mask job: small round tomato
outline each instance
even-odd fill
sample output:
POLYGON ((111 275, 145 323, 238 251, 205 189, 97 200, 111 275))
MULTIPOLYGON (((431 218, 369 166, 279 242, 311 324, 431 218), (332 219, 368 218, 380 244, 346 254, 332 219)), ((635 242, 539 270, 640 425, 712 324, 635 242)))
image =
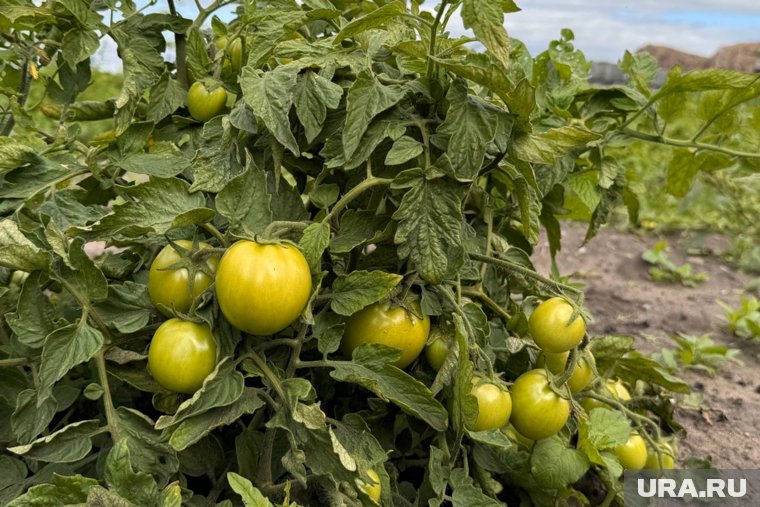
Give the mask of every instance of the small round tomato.
POLYGON ((570 402, 560 396, 552 390, 545 369, 534 369, 523 374, 517 378, 511 388, 513 406, 510 421, 516 430, 524 436, 533 440, 537 440, 549 437, 557 433, 565 426, 570 414, 570 402))
POLYGON ((647 459, 647 450, 645 441, 638 433, 633 432, 626 443, 615 448, 614 451, 620 463, 625 470, 640 470, 645 466, 647 459))
MULTIPOLYGON (((593 378, 593 370, 591 366, 594 362, 593 356, 589 351, 588 356, 582 356, 577 360, 567 384, 570 390, 573 394, 577 393, 585 389, 591 382, 593 378)), ((561 374, 564 370, 569 356, 569 352, 555 354, 542 352, 538 360, 538 366, 546 366, 553 374, 561 374)))
POLYGON ((230 64, 235 73, 239 72, 242 66, 243 54, 243 47, 242 38, 238 37, 233 40, 227 48, 228 39, 225 35, 215 40, 214 44, 217 51, 223 51, 227 49, 227 53, 224 58, 224 65, 230 64))
POLYGON ((425 348, 425 357, 429 365, 436 371, 440 370, 448 354, 452 344, 452 337, 448 336, 442 328, 438 326, 431 328, 428 344, 425 348))
POLYGON ((346 323, 340 349, 344 355, 350 357, 355 349, 364 344, 378 344, 396 348, 402 352, 400 358, 393 364, 399 368, 404 368, 410 364, 419 356, 427 341, 430 330, 430 320, 428 316, 416 317, 422 314, 419 303, 415 301, 411 305, 413 313, 402 307, 393 307, 390 301, 381 301, 368 306, 349 317, 346 323))
MULTIPOLYGON (((148 277, 148 292, 151 300, 166 317, 172 317, 171 308, 182 313, 188 312, 194 300, 212 284, 214 278, 201 271, 196 271, 191 291, 189 273, 187 268, 175 269, 171 270, 167 269, 179 262, 182 257, 178 251, 170 244, 165 246, 156 257, 151 266, 148 277)), ((217 267, 219 260, 219 256, 213 256, 206 260, 207 267, 213 272, 217 267)), ((188 240, 178 240, 174 242, 183 249, 192 250, 193 242, 188 240)), ((211 245, 201 241, 198 248, 203 249, 211 248, 211 245)))
POLYGON ((191 394, 201 387, 205 378, 216 368, 217 358, 217 348, 215 340, 208 325, 173 318, 166 321, 156 330, 150 345, 148 357, 148 368, 155 380, 164 388, 174 392, 191 394))
POLYGON ((227 91, 221 86, 209 91, 201 81, 197 81, 193 83, 188 92, 187 101, 189 111, 192 117, 198 121, 205 122, 222 113, 226 106, 227 98, 227 91))
POLYGON ((366 494, 374 503, 379 504, 380 502, 382 490, 380 477, 374 469, 368 469, 366 472, 368 476, 372 479, 373 483, 368 483, 358 479, 356 481, 362 492, 366 494))
POLYGON ((506 434, 511 440, 517 443, 521 446, 527 449, 531 449, 534 445, 535 441, 524 436, 515 430, 515 429, 510 423, 508 425, 502 428, 502 432, 506 434))
POLYGON ((528 322, 529 331, 535 342, 544 352, 559 353, 566 352, 575 347, 580 343, 586 332, 586 325, 584 319, 578 315, 571 323, 570 319, 574 312, 573 308, 565 299, 558 297, 554 297, 540 304, 531 315, 528 322))
MULTIPOLYGON (((614 380, 608 379, 605 384, 606 391, 611 394, 612 398, 617 401, 628 401, 632 399, 630 393, 621 380, 614 380)), ((583 398, 580 403, 583 408, 588 412, 589 412, 595 408, 610 408, 610 406, 606 403, 589 398, 583 398)))
POLYGON ((473 386, 470 394, 476 398, 478 407, 478 414, 477 418, 470 428, 473 431, 484 431, 501 428, 509 421, 512 409, 512 400, 509 391, 495 384, 480 378, 474 377, 472 379, 473 386))
POLYGON ((255 335, 272 335, 286 328, 298 318, 308 303, 312 288, 310 268, 304 256, 298 248, 287 243, 275 244, 261 244, 253 241, 241 240, 232 245, 225 253, 219 263, 216 275, 216 289, 217 301, 224 315, 233 326, 247 333, 255 335))
POLYGON ((661 455, 662 463, 662 467, 660 464, 657 451, 650 448, 648 451, 645 466, 646 469, 662 470, 670 470, 675 468, 675 459, 676 453, 672 445, 666 442, 658 442, 658 449, 661 455))

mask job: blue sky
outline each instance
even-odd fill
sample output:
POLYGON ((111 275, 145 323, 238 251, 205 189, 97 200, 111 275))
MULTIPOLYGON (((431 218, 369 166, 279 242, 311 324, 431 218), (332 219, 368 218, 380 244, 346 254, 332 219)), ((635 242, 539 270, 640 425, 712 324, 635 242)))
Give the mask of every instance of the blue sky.
MULTIPOLYGON (((544 49, 550 40, 557 38, 562 28, 571 28, 576 36, 576 44, 591 60, 616 62, 626 49, 635 50, 647 44, 665 45, 708 57, 722 46, 742 42, 760 42, 760 0, 640 0, 636 1, 606 0, 516 0, 523 11, 508 15, 505 24, 511 35, 524 41, 534 54, 544 49)), ((109 70, 118 71, 118 59, 113 57, 114 47, 108 40, 96 57, 96 65, 109 70)), ((178 7, 185 17, 194 17, 197 11, 191 0, 179 0, 178 7)), ((461 20, 457 17, 452 19, 450 30, 455 34, 465 33, 461 20)), ((231 19, 232 8, 219 13, 222 19, 231 19)), ((163 0, 152 11, 167 11, 163 0)), ((437 2, 427 0, 424 7, 432 8, 437 2)), ((211 0, 201 0, 205 5, 211 0)))

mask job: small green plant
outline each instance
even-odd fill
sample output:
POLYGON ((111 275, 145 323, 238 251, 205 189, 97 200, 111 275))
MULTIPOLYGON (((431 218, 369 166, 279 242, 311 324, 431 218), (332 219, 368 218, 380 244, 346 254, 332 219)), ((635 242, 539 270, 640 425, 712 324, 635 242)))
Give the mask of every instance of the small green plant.
POLYGON ((740 351, 715 342, 708 333, 697 337, 680 333, 673 333, 670 338, 678 345, 674 348, 664 348, 661 352, 653 354, 653 358, 666 369, 672 372, 677 372, 683 369, 690 369, 700 371, 712 376, 726 363, 742 364, 740 360, 736 358, 740 351))
POLYGON ((720 301, 717 302, 723 307, 726 312, 726 317, 727 321, 725 325, 726 330, 737 336, 748 339, 755 339, 760 338, 760 300, 753 296, 747 297, 742 296, 740 306, 735 309, 728 305, 720 301))
POLYGON ((670 259, 667 252, 668 246, 666 241, 661 240, 650 249, 645 251, 642 255, 642 259, 653 266, 649 270, 650 277, 653 281, 678 282, 685 286, 692 287, 707 280, 707 276, 704 272, 694 273, 691 264, 687 263, 678 265, 670 259))

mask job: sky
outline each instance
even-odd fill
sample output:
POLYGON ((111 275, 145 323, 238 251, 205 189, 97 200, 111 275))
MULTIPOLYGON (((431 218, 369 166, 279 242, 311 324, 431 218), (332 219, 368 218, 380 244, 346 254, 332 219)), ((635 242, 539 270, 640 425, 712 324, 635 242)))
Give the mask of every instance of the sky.
MULTIPOLYGON (((591 60, 617 62, 626 50, 635 50, 647 44, 664 45, 703 56, 711 56, 719 47, 736 43, 760 41, 760 0, 516 0, 522 11, 507 15, 505 25, 510 35, 525 42, 533 55, 546 48, 549 41, 558 38, 562 28, 572 28, 576 37, 575 43, 591 60)), ((105 70, 118 72, 121 64, 115 56, 115 46, 108 38, 95 58, 95 65, 105 70)), ((191 0, 180 0, 177 7, 185 17, 194 17, 197 12, 191 0)), ((453 35, 467 34, 460 17, 453 17, 449 27, 453 35)), ((231 19, 232 8, 219 13, 221 19, 231 19)), ((166 11, 164 0, 159 0, 159 5, 151 11, 166 11)), ((432 9, 438 2, 427 0, 423 6, 432 9)), ((211 0, 202 0, 205 5, 211 0)))

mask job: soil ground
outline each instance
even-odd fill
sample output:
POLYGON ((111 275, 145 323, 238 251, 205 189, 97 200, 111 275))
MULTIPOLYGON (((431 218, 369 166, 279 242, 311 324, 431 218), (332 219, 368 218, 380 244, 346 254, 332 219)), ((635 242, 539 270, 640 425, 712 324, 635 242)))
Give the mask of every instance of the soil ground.
MULTIPOLYGON (((718 304, 718 299, 735 307, 751 278, 733 269, 714 256, 686 256, 688 238, 675 233, 666 237, 642 236, 614 230, 604 230, 585 246, 581 246, 586 229, 567 223, 563 228, 563 249, 556 258, 563 275, 574 274, 573 279, 586 284, 586 306, 596 320, 588 328, 592 335, 614 334, 634 336, 643 352, 655 352, 665 347, 673 348, 676 344, 668 337, 674 332, 696 335, 710 333, 715 341, 741 350, 739 357, 743 364, 728 363, 713 377, 695 371, 683 371, 678 374, 705 398, 699 410, 678 409, 678 420, 686 429, 686 435, 679 443, 679 460, 710 457, 715 468, 760 469, 760 345, 728 334, 720 329, 726 313, 718 304), (666 239, 671 249, 670 256, 674 261, 691 263, 695 269, 706 273, 710 279, 693 288, 671 283, 651 281, 648 275, 648 266, 641 258, 641 254, 661 239, 666 239)), ((548 274, 550 265, 548 247, 543 241, 532 257, 540 272, 548 274)), ((720 238, 709 238, 704 245, 717 249, 721 247, 720 238)))

